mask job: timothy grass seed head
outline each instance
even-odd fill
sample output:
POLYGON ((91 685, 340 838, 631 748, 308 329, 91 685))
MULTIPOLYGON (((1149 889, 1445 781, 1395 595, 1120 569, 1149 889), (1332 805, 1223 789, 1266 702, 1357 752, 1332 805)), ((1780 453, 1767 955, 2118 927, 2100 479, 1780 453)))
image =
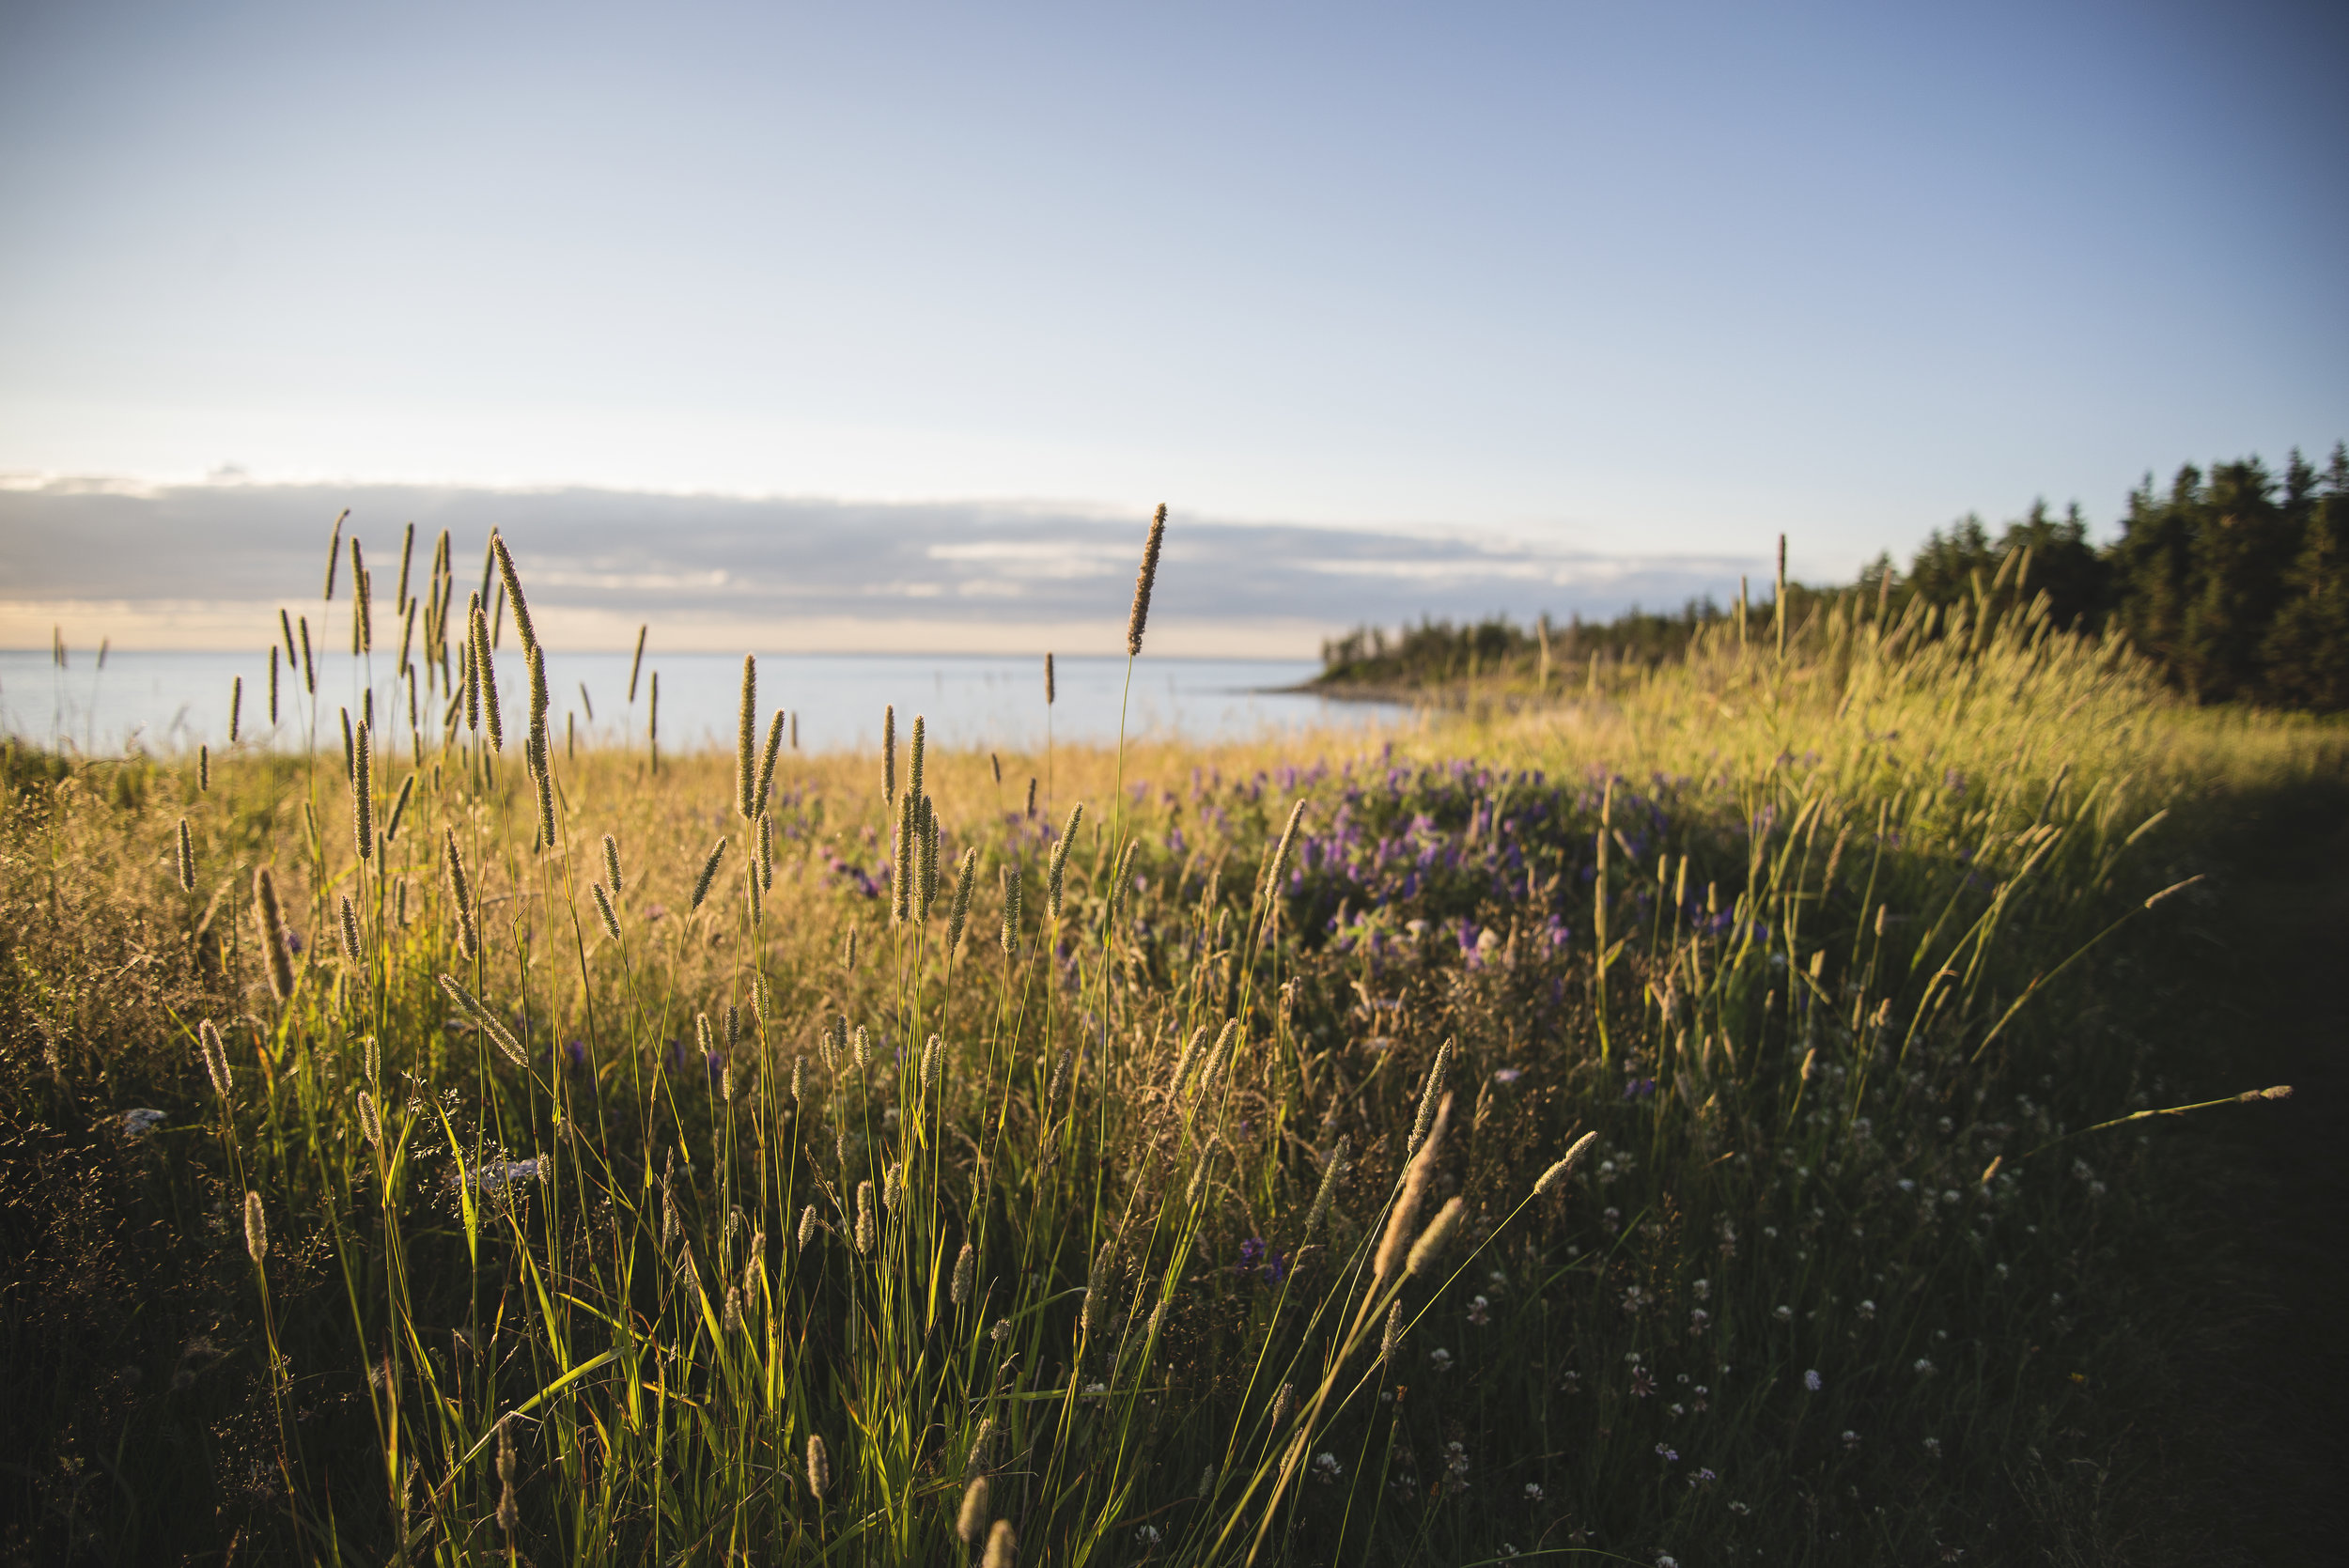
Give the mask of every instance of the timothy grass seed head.
POLYGON ((281 909, 270 869, 264 865, 256 872, 256 916, 262 940, 272 996, 281 1003, 291 997, 295 981, 281 909))
POLYGON ((1143 647, 1144 631, 1161 551, 1168 508, 1162 504, 1157 508, 1147 537, 1137 577, 1135 592, 1128 630, 1128 657, 1138 657, 1143 647))

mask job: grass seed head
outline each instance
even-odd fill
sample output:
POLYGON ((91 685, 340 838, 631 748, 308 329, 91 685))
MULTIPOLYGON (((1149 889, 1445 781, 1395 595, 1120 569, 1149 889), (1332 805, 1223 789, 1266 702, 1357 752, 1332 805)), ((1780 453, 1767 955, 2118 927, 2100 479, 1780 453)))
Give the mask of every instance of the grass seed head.
POLYGON ((412 772, 402 783, 401 787, 396 798, 395 802, 384 835, 387 842, 395 842, 406 810, 412 795, 416 775, 412 772))
POLYGON ((976 1545, 988 1522, 988 1482, 985 1475, 973 1477, 966 1489, 958 1512, 957 1529, 959 1539, 967 1545, 976 1545))
POLYGON ((1389 1222, 1374 1263, 1374 1290, 1392 1277, 1405 1261, 1417 1209, 1432 1178, 1434 1162, 1447 1127, 1454 1099, 1447 1092, 1439 1103, 1424 1141, 1420 1142, 1405 1172, 1402 1187, 1390 1210, 1389 1222))
POLYGON ((352 770, 353 821, 354 841, 359 859, 364 862, 372 859, 374 847, 374 823, 370 725, 364 718, 357 726, 353 739, 352 770))
POLYGON ((271 871, 266 865, 256 872, 256 916, 263 944, 272 995, 281 1004, 289 999, 294 988, 295 979, 281 910, 271 871))
POLYGON ((340 926, 345 957, 352 964, 364 970, 365 956, 358 916, 348 895, 339 899, 340 926))
POLYGON ((894 705, 885 705, 883 733, 884 800, 894 805, 897 798, 895 722, 894 705))
POLYGON ((786 726, 786 711, 779 708, 773 713, 761 758, 753 796, 754 803, 762 808, 769 796, 786 726))
POLYGON ((478 956, 480 950, 479 934, 474 908, 474 898, 461 852, 453 829, 444 830, 445 858, 450 876, 459 921, 459 949, 468 960, 478 956))
POLYGON ((982 1568, 1012 1568, 1016 1559, 1016 1537, 1011 1523, 1005 1519, 999 1519, 994 1522, 987 1543, 982 1561, 982 1568))
POLYGON ((1325 1165, 1322 1180, 1303 1228, 1300 1240, 1308 1240, 1317 1230, 1332 1203, 1336 1187, 1346 1169, 1348 1141, 1346 1137, 1340 1136, 1325 1165))
POLYGON ((1108 1314, 1116 1244, 1112 1238, 1102 1243, 1094 1259, 1082 1305, 1082 1322, 1085 1334, 1089 1336, 1098 1332, 1108 1314))
POLYGON ((978 849, 974 846, 967 847, 958 867, 957 880, 951 901, 945 954, 951 958, 958 950, 968 917, 978 864, 978 849))
POLYGON ((502 712, 492 654, 491 632, 487 615, 476 604, 473 615, 474 661, 477 668, 483 714, 493 752, 503 752, 502 712))
POLYGON ((443 992, 466 1013, 504 1054, 518 1066, 527 1067, 526 1052, 499 1017, 451 975, 444 973, 437 977, 443 992))
POLYGON ((803 1252, 811 1244, 817 1228, 817 1212, 816 1206, 811 1203, 804 1207, 797 1231, 798 1245, 803 1252))
POLYGON ((1409 1251, 1406 1265, 1408 1273, 1414 1277, 1423 1276, 1435 1266, 1457 1228, 1465 1207, 1464 1198, 1455 1196, 1449 1200, 1423 1232, 1409 1251))
POLYGON ((1137 578, 1127 639, 1130 657, 1138 657, 1142 650, 1152 594, 1158 570, 1165 528, 1167 509, 1162 503, 1157 509, 1148 534, 1137 578))
POLYGON ((754 795, 757 787, 756 683, 754 656, 745 654, 743 664, 738 722, 737 810, 746 822, 755 815, 754 795))
POLYGON ((1006 957, 1018 957, 1020 942, 1021 912, 1021 886, 1016 868, 1007 862, 1001 867, 1003 899, 1000 943, 1006 957))
POLYGON ((1071 846, 1075 841, 1084 810, 1081 802, 1072 808, 1066 824, 1048 859, 1046 916, 1048 920, 1057 921, 1061 914, 1066 864, 1071 846))
POLYGON ((696 911, 706 899, 727 845, 727 838, 722 835, 716 841, 709 851, 697 876, 692 891, 691 908, 696 911))
POLYGON ((362 1131, 369 1143, 380 1150, 383 1141, 381 1123, 377 1106, 370 1092, 363 1089, 358 1092, 356 1098, 362 1131))
POLYGON ((490 544, 524 651, 534 650, 538 646, 534 628, 511 554, 500 533, 493 530, 490 536, 490 544))
POLYGON ((257 1191, 248 1191, 244 1207, 244 1227, 246 1245, 249 1256, 256 1265, 261 1264, 270 1250, 264 1207, 257 1191))
POLYGON ((1243 1027, 1240 1019, 1236 1017, 1226 1021, 1200 1073, 1197 1093, 1203 1096, 1210 1092, 1219 1076, 1231 1064, 1231 1058, 1240 1041, 1243 1027))
POLYGON ((1301 798, 1296 802, 1268 866, 1263 894, 1268 908, 1279 895, 1281 882, 1301 825, 1306 803, 1301 798))
POLYGON ((233 1085, 233 1076, 221 1037, 214 1024, 209 1018, 201 1021, 198 1028, 199 1052, 208 1076, 217 1094, 226 1101, 233 1085))
POLYGON ((1445 1073, 1454 1050, 1454 1043, 1448 1039, 1439 1046, 1426 1079, 1406 1153, 1416 1153, 1428 1134, 1434 1117, 1445 1073))
POLYGON ((1593 1131, 1586 1133, 1571 1145, 1565 1156, 1547 1169, 1534 1184, 1533 1191, 1536 1196, 1544 1195, 1554 1189, 1569 1176, 1588 1151, 1596 1142, 1597 1133, 1593 1131))
POLYGON ((179 880, 184 892, 194 893, 195 885, 195 862, 191 830, 187 818, 181 817, 179 823, 177 833, 177 866, 179 880))
POLYGON ((918 895, 921 918, 926 921, 938 896, 940 831, 931 799, 926 795, 921 800, 921 825, 917 834, 920 851, 918 895))
POLYGON ((890 873, 893 922, 902 925, 912 919, 914 890, 918 877, 919 800, 910 787, 898 797, 898 822, 894 833, 894 854, 890 873))
POLYGON ((617 899, 623 894, 624 889, 618 846, 614 835, 607 833, 602 836, 602 849, 609 890, 613 898, 617 899))
POLYGON ((873 1182, 868 1179, 860 1182, 857 1189, 854 1242, 859 1254, 869 1254, 873 1250, 877 1237, 876 1194, 873 1182))
MULTIPOLYGON (((1046 698, 1048 706, 1056 703, 1056 688, 1054 656, 1049 650, 1044 657, 1044 682, 1046 698)), ((998 771, 998 782, 1000 784, 1000 766, 998 771)))
POLYGON ((952 1272, 950 1285, 950 1300, 953 1305, 959 1307, 967 1303, 971 1296, 975 1275, 975 1253, 973 1245, 966 1240, 958 1252, 952 1272))
POLYGON ((615 909, 610 896, 601 883, 591 884, 591 892, 601 923, 609 938, 615 942, 622 940, 622 934, 615 909))

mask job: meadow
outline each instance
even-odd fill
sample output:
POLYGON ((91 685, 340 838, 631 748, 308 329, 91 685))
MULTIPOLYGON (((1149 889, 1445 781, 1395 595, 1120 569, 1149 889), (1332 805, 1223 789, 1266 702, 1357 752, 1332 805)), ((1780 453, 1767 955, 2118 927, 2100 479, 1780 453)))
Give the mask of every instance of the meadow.
MULTIPOLYGON (((944 752, 900 708, 885 755, 796 753, 746 669, 735 753, 568 747, 537 693, 471 683, 493 623, 458 609, 443 551, 431 571, 410 709, 348 731, 290 674, 279 700, 322 737, 311 750, 93 759, 10 744, 0 829, 0 1147, 9 1561, 1303 1563, 2139 1561, 2202 1552, 2174 1460, 2145 1459, 2144 1428, 2179 1420, 2164 1304, 2214 1126, 2284 1107, 2177 1007, 2180 943, 2249 807, 2340 803, 2341 727, 2180 703, 2119 639, 2055 633, 2030 603, 1974 625, 1834 605, 1798 629, 1705 628, 1678 665, 1592 670, 1533 702, 1299 742, 944 752)), ((527 540, 503 575, 526 652, 527 540)))

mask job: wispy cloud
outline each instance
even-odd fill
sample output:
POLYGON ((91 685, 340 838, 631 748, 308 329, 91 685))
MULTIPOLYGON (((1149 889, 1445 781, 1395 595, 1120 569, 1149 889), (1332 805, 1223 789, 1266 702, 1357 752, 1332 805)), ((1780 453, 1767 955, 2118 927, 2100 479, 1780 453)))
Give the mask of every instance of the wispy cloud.
MULTIPOLYGON (((1143 520, 1081 508, 738 498, 611 491, 216 484, 154 488, 75 479, 0 486, 0 644, 45 644, 53 621, 86 641, 106 634, 122 646, 218 645, 241 618, 317 602, 330 520, 348 506, 381 598, 394 593, 403 525, 417 524, 413 576, 420 582, 438 530, 452 531, 460 588, 479 582, 487 531, 501 528, 520 559, 549 641, 578 647, 619 645, 649 620, 668 646, 999 648, 1052 644, 1073 652, 1116 644, 1143 520)), ((1676 555, 1600 555, 1500 536, 1221 521, 1174 515, 1152 624, 1160 652, 1313 652, 1317 637, 1353 625, 1496 613, 1610 614, 1636 600, 1655 607, 1728 590, 1759 561, 1676 555)))

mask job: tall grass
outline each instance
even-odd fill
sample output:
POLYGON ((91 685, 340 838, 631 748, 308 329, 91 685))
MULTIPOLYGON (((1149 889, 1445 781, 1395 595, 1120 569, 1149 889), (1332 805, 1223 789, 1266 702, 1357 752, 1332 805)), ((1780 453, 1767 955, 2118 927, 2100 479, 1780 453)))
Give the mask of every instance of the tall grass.
MULTIPOLYGON (((1999 1545, 2029 1518, 1995 1478, 2059 1436, 2107 1343, 2100 1258, 2155 1149, 2133 1131, 2043 1144, 2183 1093, 2149 1072, 2115 979, 2220 786, 2338 768, 2338 731, 2177 708, 2120 646, 2053 636, 2030 617, 1933 630, 1829 618, 1780 652, 1714 628, 1687 660, 1488 723, 1423 723, 1283 762, 1268 746, 1057 748, 1050 768, 1075 836, 1001 799, 984 753, 804 758, 759 740, 747 670, 738 757, 564 748, 503 745, 496 690, 427 660, 425 723, 394 746, 280 758, 239 746, 206 763, 79 768, 11 753, 7 826, 13 1120, 107 1126, 121 1196, 201 1265, 167 1289, 176 1355, 109 1404, 60 1369, 50 1443, 23 1487, 49 1513, 24 1538, 133 1555, 182 1529, 218 1530, 242 1560, 657 1562, 1475 1562, 1520 1555, 1850 1561, 1999 1545), (131 1130, 126 1094, 165 1110, 160 1130, 131 1130)), ((11 1343, 47 1343, 23 1296, 9 1299, 11 1343)), ((521 574, 497 584, 529 639, 521 574)))

